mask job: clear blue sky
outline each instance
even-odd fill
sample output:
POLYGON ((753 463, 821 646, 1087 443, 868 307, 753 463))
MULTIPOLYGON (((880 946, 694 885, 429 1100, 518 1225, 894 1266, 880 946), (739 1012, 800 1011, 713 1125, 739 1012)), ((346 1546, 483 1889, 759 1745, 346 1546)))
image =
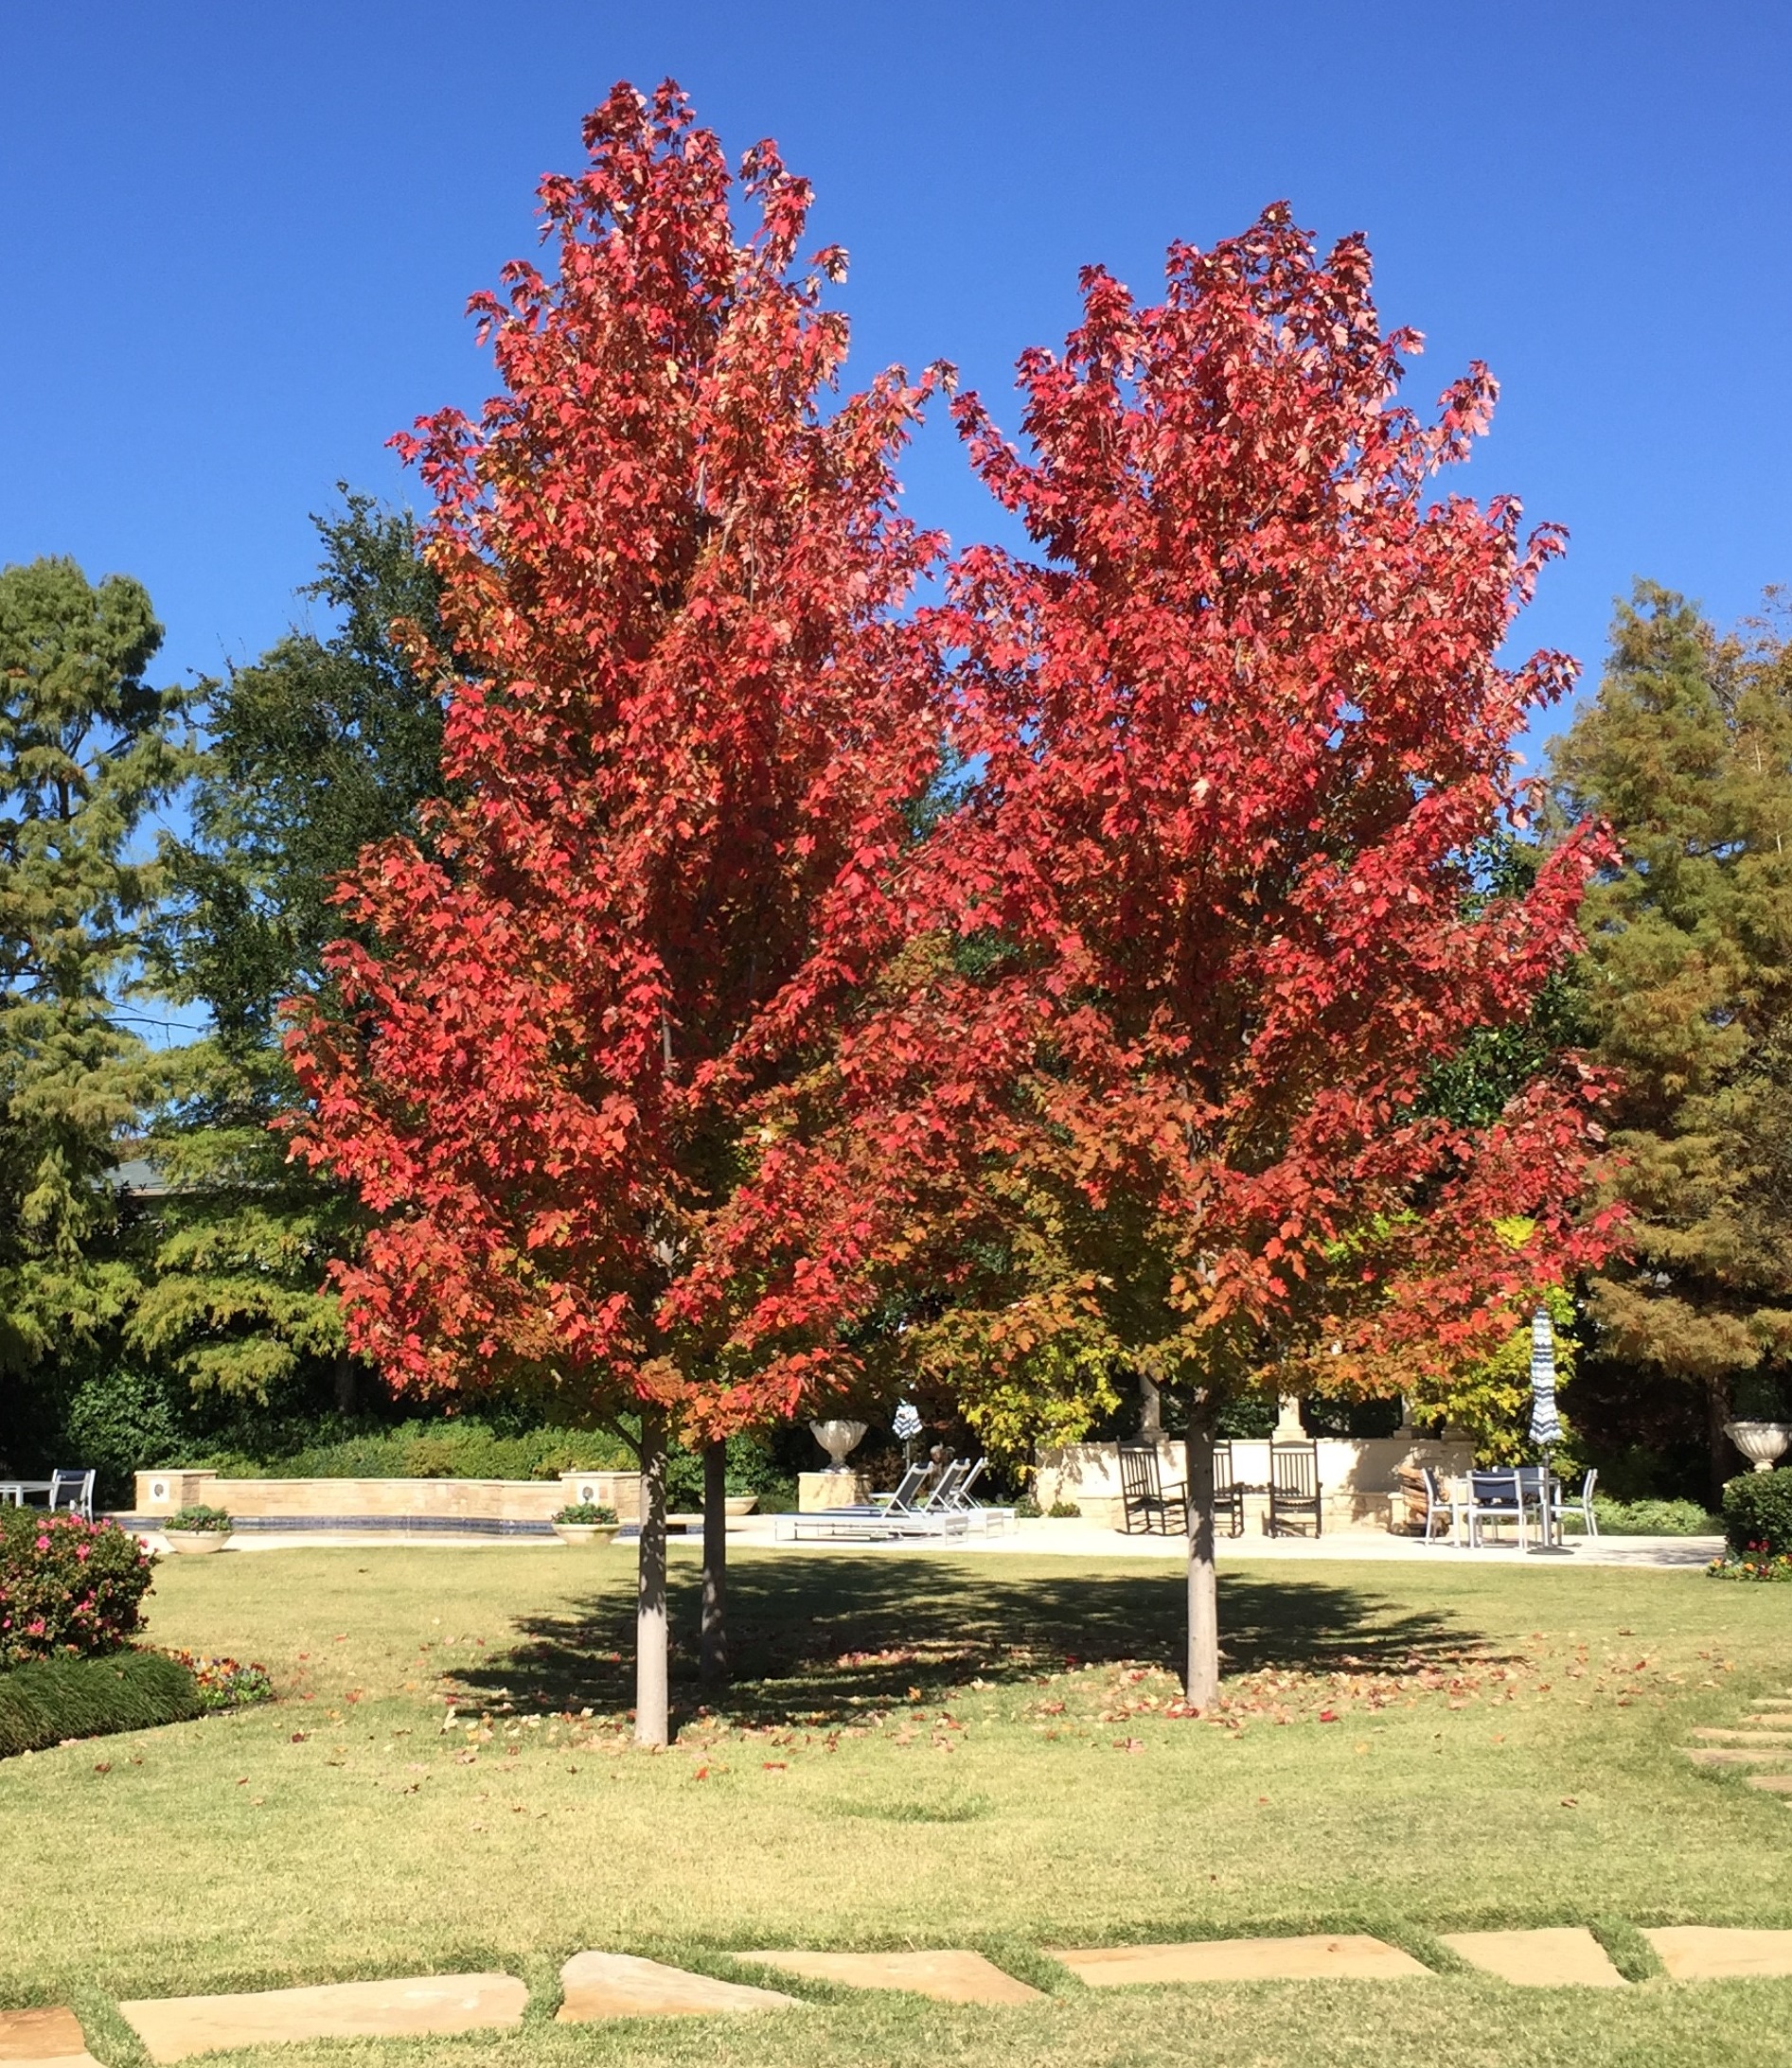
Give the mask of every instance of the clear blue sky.
MULTIPOLYGON (((1210 243, 1281 197, 1323 238, 1368 231, 1384 316, 1428 334, 1409 394, 1425 402, 1474 355, 1503 380, 1501 415, 1467 486, 1519 492, 1531 515, 1566 521, 1574 540, 1529 620, 1529 642, 1565 645, 1596 670, 1612 595, 1642 573, 1689 591, 1728 620, 1792 572, 1792 10, 1780 0, 1554 0, 1554 4, 1056 4, 852 5, 850 0, 612 5, 602 0, 153 0, 9 7, 0 32, 0 562, 53 552, 144 578, 167 625, 169 671, 253 655, 286 626, 313 557, 306 512, 328 504, 338 477, 393 497, 406 487, 382 441, 421 411, 488 392, 463 302, 533 239, 533 182, 578 161, 578 116, 618 79, 679 78, 733 151, 768 133, 819 189, 816 239, 848 245, 856 371, 948 356, 1005 408, 1015 353, 1064 334, 1079 264, 1095 259, 1149 292, 1172 236, 1210 243)), ((949 436, 930 435, 909 468, 913 510, 966 538, 992 522, 949 436)))

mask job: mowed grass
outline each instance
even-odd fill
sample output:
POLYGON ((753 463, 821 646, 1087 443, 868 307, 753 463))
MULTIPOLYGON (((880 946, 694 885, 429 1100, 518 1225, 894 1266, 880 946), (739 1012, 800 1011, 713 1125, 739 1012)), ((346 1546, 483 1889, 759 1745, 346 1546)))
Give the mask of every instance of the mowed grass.
MULTIPOLYGON (((0 2004, 74 2001, 113 2068, 142 2059, 112 2000, 495 1965, 523 1974, 537 1993, 528 2026, 506 2039, 293 2050, 286 2062, 737 2061, 1430 2061, 1443 2033, 1452 2060, 1701 2063, 1780 2059, 1792 1983, 1670 1988, 1655 1978, 1638 1926, 1682 1921, 1792 1926, 1792 1811, 1678 1754, 1695 1724, 1737 1723, 1748 1699, 1792 1686, 1792 1605, 1779 1589, 1715 1585, 1696 1573, 1402 1564, 1235 1566, 1221 1581, 1230 1683, 1217 1719, 1174 1714, 1181 1573, 1171 1561, 1084 1567, 1057 1558, 736 1554, 732 1582, 737 1680, 707 1711, 681 1651, 678 1744, 657 1757, 629 1746, 626 1715, 633 1564, 627 1550, 545 1547, 294 1550, 167 1562, 151 1599, 152 1640, 265 1662, 280 1700, 240 1715, 76 1745, 0 1764, 0 2004), (1028 2010, 972 2010, 800 1986, 809 2006, 772 2018, 568 2028, 549 2024, 559 1961, 586 1945, 646 1953, 747 1980, 729 1952, 773 1947, 975 1946, 1052 1993, 1028 2010), (1423 1984, 1090 1992, 1048 1958, 1053 1946, 1321 1929, 1375 1932, 1444 1971, 1423 1984), (1457 1928, 1589 1922, 1641 1986, 1625 1996, 1534 1995, 1455 1971, 1435 1935, 1457 1928)), ((677 1627, 695 1625, 695 1567, 674 1554, 677 1627)))

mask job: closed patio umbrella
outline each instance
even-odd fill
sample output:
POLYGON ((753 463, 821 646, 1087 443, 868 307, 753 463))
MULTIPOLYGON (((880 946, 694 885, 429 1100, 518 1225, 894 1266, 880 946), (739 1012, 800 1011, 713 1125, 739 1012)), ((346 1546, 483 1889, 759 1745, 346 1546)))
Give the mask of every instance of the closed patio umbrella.
POLYGON ((1530 1424, 1531 1440, 1541 1447, 1543 1456, 1540 1488, 1541 1541, 1532 1555, 1565 1555, 1567 1547, 1555 1540, 1551 1474, 1551 1452, 1562 1433, 1555 1399, 1555 1356, 1552 1322, 1547 1309, 1540 1306, 1533 1316, 1531 1368, 1532 1407, 1530 1424))

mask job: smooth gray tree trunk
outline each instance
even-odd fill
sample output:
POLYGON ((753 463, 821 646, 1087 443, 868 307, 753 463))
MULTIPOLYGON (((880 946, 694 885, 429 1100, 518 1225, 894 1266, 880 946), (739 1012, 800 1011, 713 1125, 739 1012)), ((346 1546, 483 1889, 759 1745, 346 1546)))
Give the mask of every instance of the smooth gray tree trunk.
POLYGON ((1185 1693, 1190 1706, 1205 1709, 1218 1697, 1219 1665, 1214 1489, 1214 1447, 1215 1408, 1199 1399, 1191 1407, 1185 1445, 1185 1479, 1189 1522, 1189 1550, 1187 1571, 1187 1641, 1185 1693))
POLYGON ((1139 1379, 1141 1401, 1141 1418, 1139 1433, 1142 1439, 1155 1442, 1162 1433, 1161 1393, 1159 1387, 1152 1379, 1142 1373, 1139 1379))
POLYGON ((645 1409, 642 1417, 640 1531, 638 1575, 635 1742, 648 1747, 665 1747, 668 1742, 668 1655, 666 1587, 665 1429, 664 1416, 645 1409))
POLYGON ((721 1440, 710 1442, 704 1452, 703 1561, 701 1621, 701 1674, 705 1685, 720 1685, 728 1678, 726 1621, 727 1548, 726 1542, 726 1445, 721 1440))

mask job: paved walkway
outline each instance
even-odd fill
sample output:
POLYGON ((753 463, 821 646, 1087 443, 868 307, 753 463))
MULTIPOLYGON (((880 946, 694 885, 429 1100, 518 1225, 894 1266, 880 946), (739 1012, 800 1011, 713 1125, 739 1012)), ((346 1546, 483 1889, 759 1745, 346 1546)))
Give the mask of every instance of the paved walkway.
MULTIPOLYGON (((1218 1540, 1219 1563, 1267 1560, 1304 1563, 1349 1561, 1520 1564, 1539 1572, 1583 1565, 1701 1569, 1723 1551, 1721 1537, 1631 1537, 1570 1538, 1566 1557, 1537 1557, 1500 1543, 1471 1549, 1364 1529, 1335 1531, 1318 1538, 1253 1534, 1218 1540)), ((1180 1536, 1131 1535, 1079 1520, 1044 1518, 1020 1521, 1003 1532, 953 1537, 948 1544, 776 1542, 777 1517, 756 1515, 730 1522, 730 1546, 773 1550, 786 1557, 883 1555, 1062 1556, 1091 1563, 1133 1558, 1181 1561, 1187 1553, 1180 1536)), ((331 1546, 484 1548, 512 1552, 530 1551, 558 1557, 585 1555, 584 1548, 543 1538, 499 1538, 471 1534, 242 1530, 235 1535, 222 1556, 331 1546)), ((675 1555, 693 1555, 701 1549, 696 1528, 668 1539, 675 1555)), ((160 1535, 146 1531, 146 1540, 159 1548, 160 1535)))

